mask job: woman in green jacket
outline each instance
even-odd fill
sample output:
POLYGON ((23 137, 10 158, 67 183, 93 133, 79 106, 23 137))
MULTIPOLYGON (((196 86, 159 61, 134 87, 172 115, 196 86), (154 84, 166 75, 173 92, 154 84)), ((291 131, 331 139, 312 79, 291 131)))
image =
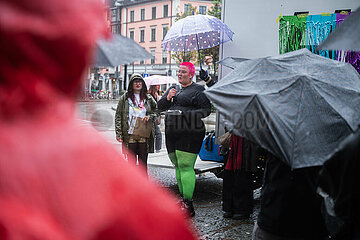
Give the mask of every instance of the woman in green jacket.
MULTIPOLYGON (((131 151, 135 156, 135 162, 138 157, 139 165, 143 165, 147 170, 147 162, 148 152, 153 152, 154 133, 151 133, 149 138, 139 136, 132 134, 134 129, 134 121, 130 121, 140 117, 145 124, 153 124, 148 121, 153 122, 159 115, 157 109, 156 101, 151 96, 147 94, 147 88, 145 82, 140 74, 133 74, 130 79, 128 90, 126 93, 121 96, 119 100, 115 117, 115 123, 116 139, 131 151)), ((127 159, 131 161, 132 157, 127 159)))

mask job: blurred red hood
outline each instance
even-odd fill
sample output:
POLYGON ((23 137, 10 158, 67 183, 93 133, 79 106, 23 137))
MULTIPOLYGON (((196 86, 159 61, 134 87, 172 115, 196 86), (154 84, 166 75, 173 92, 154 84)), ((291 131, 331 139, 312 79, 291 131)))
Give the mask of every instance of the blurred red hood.
POLYGON ((10 118, 26 112, 32 112, 62 98, 73 98, 78 92, 83 73, 91 57, 96 40, 105 35, 105 8, 99 1, 91 0, 54 0, 50 2, 45 0, 0 0, 0 118, 10 118))

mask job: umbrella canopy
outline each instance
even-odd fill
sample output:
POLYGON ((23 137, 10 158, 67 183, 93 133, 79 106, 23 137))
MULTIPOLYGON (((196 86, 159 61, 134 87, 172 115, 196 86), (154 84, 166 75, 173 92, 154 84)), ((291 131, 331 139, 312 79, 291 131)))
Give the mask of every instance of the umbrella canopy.
POLYGON ((110 40, 104 40, 106 39, 99 40, 97 44, 98 46, 96 54, 94 66, 116 66, 124 64, 131 63, 138 60, 149 59, 153 56, 142 47, 133 40, 117 34, 114 34, 110 40))
POLYGON ((144 80, 145 82, 148 87, 152 85, 170 84, 179 84, 179 82, 172 77, 168 76, 156 75, 151 75, 153 76, 145 77, 144 80))
POLYGON ((163 49, 169 51, 191 51, 195 50, 211 48, 218 45, 226 42, 232 40, 233 34, 234 34, 227 25, 217 18, 212 16, 198 14, 200 15, 196 15, 188 16, 174 23, 167 33, 162 43, 163 49))
POLYGON ((224 66, 228 67, 232 69, 235 69, 238 64, 244 61, 250 60, 246 58, 232 57, 226 57, 226 58, 220 61, 218 61, 218 63, 224 66))
POLYGON ((345 19, 343 23, 338 26, 324 41, 318 48, 320 50, 341 50, 360 51, 360 7, 355 12, 351 13, 351 15, 345 19))
POLYGON ((205 93, 224 117, 224 122, 228 129, 234 133, 257 143, 284 161, 293 168, 297 168, 321 165, 329 157, 340 142, 357 128, 360 121, 360 76, 350 64, 336 61, 316 55, 305 49, 296 51, 278 56, 250 60, 240 63, 233 71, 212 87, 206 90, 205 93))

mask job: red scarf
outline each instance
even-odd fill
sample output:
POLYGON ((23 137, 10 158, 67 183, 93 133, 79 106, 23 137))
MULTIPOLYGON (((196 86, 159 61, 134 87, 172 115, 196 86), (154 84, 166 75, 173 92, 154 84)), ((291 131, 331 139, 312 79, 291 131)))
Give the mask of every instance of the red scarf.
POLYGON ((232 134, 231 136, 230 149, 227 163, 225 169, 228 170, 233 170, 233 171, 241 169, 242 155, 242 137, 238 136, 232 134))

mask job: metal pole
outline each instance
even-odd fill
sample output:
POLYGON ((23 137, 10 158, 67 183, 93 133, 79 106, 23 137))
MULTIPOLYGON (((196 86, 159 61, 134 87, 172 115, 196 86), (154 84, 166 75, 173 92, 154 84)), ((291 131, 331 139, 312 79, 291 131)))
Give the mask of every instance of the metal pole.
POLYGON ((119 73, 119 66, 116 66, 115 82, 115 88, 114 93, 116 92, 115 96, 118 96, 119 94, 120 88, 119 83, 120 79, 119 81, 120 78, 119 73))
POLYGON ((169 64, 169 70, 167 75, 170 76, 172 75, 171 68, 171 55, 170 53, 169 64))
POLYGON ((126 85, 127 81, 127 66, 125 63, 124 68, 124 76, 123 89, 126 90, 127 88, 127 83, 126 85))

